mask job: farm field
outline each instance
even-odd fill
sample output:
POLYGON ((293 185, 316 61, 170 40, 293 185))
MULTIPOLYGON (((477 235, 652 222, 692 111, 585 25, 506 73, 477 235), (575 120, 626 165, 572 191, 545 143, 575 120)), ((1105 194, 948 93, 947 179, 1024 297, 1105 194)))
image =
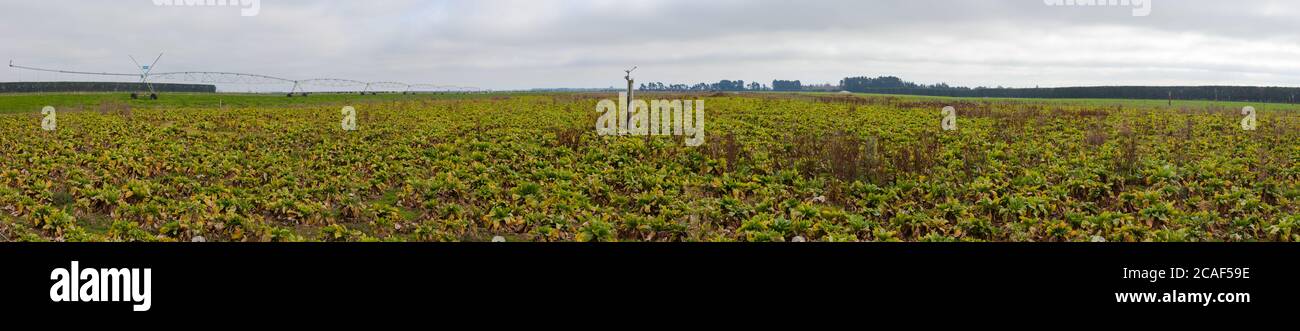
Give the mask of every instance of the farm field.
POLYGON ((641 99, 705 99, 706 145, 686 148, 679 137, 597 137, 595 104, 613 94, 520 94, 271 97, 254 95, 177 95, 156 103, 123 101, 119 95, 24 95, 0 97, 0 241, 487 241, 499 235, 510 241, 995 241, 999 242, 1300 241, 1300 106, 1258 104, 1258 130, 1241 130, 1241 103, 1087 100, 971 99, 867 95, 756 93, 752 94, 638 95, 641 99), (39 110, 44 105, 58 106, 58 130, 42 131, 39 110), (358 131, 342 131, 340 109, 347 104, 356 108, 358 131), (959 131, 942 131, 940 108, 957 108, 959 131))

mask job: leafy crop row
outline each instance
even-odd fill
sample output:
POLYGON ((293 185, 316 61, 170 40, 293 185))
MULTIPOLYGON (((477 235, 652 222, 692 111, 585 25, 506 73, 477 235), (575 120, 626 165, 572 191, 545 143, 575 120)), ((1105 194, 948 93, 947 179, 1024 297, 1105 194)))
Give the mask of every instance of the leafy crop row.
POLYGON ((59 130, 45 133, 36 114, 0 115, 0 240, 63 241, 320 241, 484 241, 499 235, 514 241, 789 241, 797 237, 820 241, 1296 241, 1300 236, 1300 116, 1285 112, 1261 112, 1259 131, 1241 131, 1234 109, 1141 107, 1004 100, 935 102, 893 98, 790 95, 706 96, 708 143, 700 148, 685 147, 677 137, 598 137, 594 131, 596 98, 579 95, 516 95, 447 100, 406 100, 357 106, 359 131, 340 130, 337 106, 153 109, 59 112, 59 130), (939 109, 948 104, 960 109, 960 131, 941 131, 939 109))

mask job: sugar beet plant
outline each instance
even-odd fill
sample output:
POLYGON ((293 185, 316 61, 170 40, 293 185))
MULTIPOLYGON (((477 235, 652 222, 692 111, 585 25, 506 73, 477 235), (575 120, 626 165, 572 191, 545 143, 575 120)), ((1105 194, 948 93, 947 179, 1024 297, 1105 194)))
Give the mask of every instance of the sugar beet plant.
POLYGON ((356 105, 356 132, 339 128, 339 106, 122 109, 121 105, 88 111, 59 111, 57 131, 43 131, 39 113, 0 115, 0 241, 258 241, 486 241, 499 235, 513 241, 789 241, 798 236, 813 241, 1292 241, 1300 237, 1300 116, 1286 111, 1260 111, 1258 131, 1241 131, 1237 110, 1207 106, 1183 108, 1087 102, 977 101, 882 97, 791 95, 702 96, 708 104, 708 144, 699 148, 685 147, 678 137, 597 137, 594 125, 596 95, 487 95, 475 98, 412 100, 356 105), (952 105, 961 114, 959 131, 942 131, 940 109, 952 105))

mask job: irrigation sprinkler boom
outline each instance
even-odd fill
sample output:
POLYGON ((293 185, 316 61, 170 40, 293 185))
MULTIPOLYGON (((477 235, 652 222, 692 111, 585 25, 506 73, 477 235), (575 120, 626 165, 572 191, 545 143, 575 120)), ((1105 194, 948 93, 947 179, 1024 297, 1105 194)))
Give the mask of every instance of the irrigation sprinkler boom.
POLYGON ((312 78, 314 79, 299 80, 300 84, 309 86, 328 87, 354 87, 367 85, 369 83, 360 81, 347 79, 327 78, 312 78))
POLYGON ((305 88, 309 86, 333 88, 342 88, 353 87, 360 88, 363 94, 370 93, 373 87, 390 91, 401 91, 412 92, 418 89, 457 91, 477 91, 477 88, 429 84, 413 84, 387 81, 373 82, 336 78, 293 79, 259 74, 210 71, 191 71, 155 73, 156 65, 163 55, 161 54, 148 66, 141 65, 133 56, 128 56, 140 73, 125 73, 95 72, 53 69, 16 65, 10 60, 9 67, 14 69, 67 74, 120 77, 136 77, 148 88, 152 98, 156 98, 156 91, 152 85, 154 81, 176 81, 215 84, 291 84, 290 96, 297 92, 301 92, 305 95, 305 88))
POLYGON ((424 92, 473 92, 482 91, 481 89, 474 87, 466 87, 450 85, 422 84, 410 84, 408 87, 407 92, 414 93, 423 91, 424 92))
MULTIPOLYGON (((189 72, 149 73, 149 77, 161 79, 198 82, 221 84, 225 83, 232 84, 256 84, 268 83, 293 82, 293 80, 265 75, 236 73, 230 72, 208 72, 193 71, 189 72), (262 80, 254 83, 252 79, 262 80)), ((8 67, 19 69, 34 71, 85 75, 139 77, 144 76, 141 74, 116 73, 102 72, 92 72, 61 70, 15 65, 11 59, 8 67)))
POLYGON ((218 84, 269 84, 292 83, 296 81, 284 78, 263 75, 226 72, 196 72, 175 72, 152 74, 151 77, 156 77, 161 79, 218 84))
POLYGON ((396 91, 409 89, 410 84, 399 82, 372 82, 371 85, 373 87, 384 89, 391 91, 396 91))
POLYGON ((192 82, 214 84, 236 84, 247 85, 270 84, 287 84, 292 83, 292 87, 288 95, 290 96, 300 91, 300 82, 289 79, 265 75, 228 72, 218 72, 188 71, 186 72, 174 72, 153 74, 150 76, 162 80, 192 82))
POLYGON ((48 72, 70 74, 90 75, 111 76, 120 76, 135 77, 140 76, 137 74, 114 73, 100 72, 90 72, 74 71, 50 69, 32 67, 16 65, 14 64, 13 60, 10 60, 9 67, 19 69, 34 71, 48 72))

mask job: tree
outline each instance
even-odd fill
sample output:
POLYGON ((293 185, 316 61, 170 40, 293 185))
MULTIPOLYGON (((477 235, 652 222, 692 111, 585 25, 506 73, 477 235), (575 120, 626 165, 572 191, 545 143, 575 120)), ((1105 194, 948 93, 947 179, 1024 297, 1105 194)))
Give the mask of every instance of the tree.
POLYGON ((792 81, 782 80, 774 80, 772 84, 772 90, 777 91, 801 91, 803 88, 801 81, 797 80, 792 81))

